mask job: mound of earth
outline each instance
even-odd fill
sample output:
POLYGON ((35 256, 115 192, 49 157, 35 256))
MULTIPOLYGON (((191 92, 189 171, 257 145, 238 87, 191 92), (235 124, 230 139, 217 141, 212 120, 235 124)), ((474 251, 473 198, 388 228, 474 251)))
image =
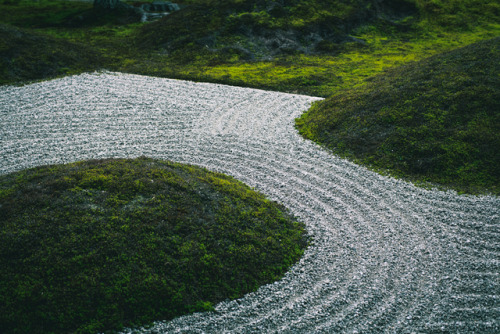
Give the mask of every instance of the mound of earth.
POLYGON ((146 158, 95 160, 62 165, 39 167, 0 176, 0 327, 4 333, 66 333, 71 332, 92 333, 166 319, 194 311, 211 310, 214 303, 239 297, 281 277, 302 254, 306 244, 303 224, 297 223, 285 208, 230 177, 195 167, 146 158))
POLYGON ((498 150, 500 143, 500 38, 494 38, 391 70, 375 77, 364 86, 356 89, 340 92, 317 104, 297 121, 300 132, 306 137, 325 145, 339 155, 352 158, 367 165, 388 170, 394 174, 453 187, 459 190, 473 193, 486 191, 498 194, 500 190, 500 157, 498 150))
POLYGON ((163 53, 173 53, 178 52, 180 57, 186 57, 186 52, 203 50, 229 55, 236 55, 245 60, 262 59, 270 59, 278 55, 294 53, 331 53, 338 49, 343 42, 365 43, 348 35, 356 27, 379 21, 398 27, 395 22, 418 12, 416 5, 411 0, 391 0, 373 1, 369 0, 311 1, 286 0, 276 1, 263 0, 259 1, 241 1, 227 0, 214 3, 209 1, 191 1, 191 5, 157 22, 144 26, 136 42, 144 48, 160 49, 163 53))
POLYGON ((33 31, 29 31, 7 25, 0 24, 0 84, 15 81, 35 80, 41 79, 78 72, 84 70, 95 70, 101 62, 100 56, 91 49, 86 46, 77 44, 43 35, 33 31))

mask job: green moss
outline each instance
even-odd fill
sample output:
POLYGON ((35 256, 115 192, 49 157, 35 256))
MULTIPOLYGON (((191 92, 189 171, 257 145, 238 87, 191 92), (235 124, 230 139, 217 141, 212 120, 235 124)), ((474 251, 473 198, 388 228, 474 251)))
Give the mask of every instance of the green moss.
POLYGON ((475 26, 483 24, 486 22, 497 22, 500 15, 500 4, 496 1, 474 0, 449 0, 445 1, 439 0, 414 0, 414 2, 419 9, 424 19, 421 24, 428 27, 429 25, 440 28, 460 30, 465 30, 475 26))
POLYGON ((272 7, 268 1, 215 1, 195 0, 182 2, 188 6, 160 21, 149 23, 130 23, 135 20, 126 13, 96 13, 91 11, 90 5, 58 0, 16 1, 2 0, 0 4, 0 22, 36 29, 37 35, 48 34, 52 44, 59 43, 45 49, 45 40, 23 45, 24 36, 14 43, 0 34, 0 50, 9 44, 20 50, 36 50, 30 55, 25 51, 19 59, 0 53, 0 82, 5 83, 30 80, 104 68, 119 71, 199 81, 218 82, 290 92, 295 92, 327 97, 337 90, 363 84, 365 79, 386 69, 498 35, 500 31, 496 1, 469 1, 393 0, 378 5, 366 0, 346 1, 286 1, 283 6, 272 7), (318 29, 330 32, 333 37, 327 38, 308 54, 281 54, 270 60, 259 59, 263 54, 250 36, 271 36, 279 31, 287 31, 303 37, 305 45, 309 35, 318 29), (58 50, 79 49, 77 61, 53 61, 52 49, 59 58, 65 55, 58 50), (455 19, 446 24, 439 19, 449 14, 455 19), (70 48, 59 40, 73 43, 70 48), (358 40, 350 40, 348 35, 353 36, 358 40), (99 57, 86 57, 88 53, 99 57), (37 69, 49 67, 45 72, 37 69), (433 9, 438 3, 440 10, 433 9), (49 59, 42 64, 40 59, 49 59), (467 18, 467 24, 460 18, 467 18))
POLYGON ((27 28, 39 28, 49 26, 59 25, 63 23, 70 17, 81 13, 91 8, 92 4, 83 2, 74 2, 55 0, 0 0, 0 22, 7 23, 20 27, 27 28))
POLYGON ((77 73, 86 70, 96 70, 102 62, 102 57, 100 57, 96 51, 84 45, 57 39, 38 33, 21 29, 6 25, 0 23, 0 83, 8 83, 35 80, 77 73))
POLYGON ((228 298, 236 298, 278 278, 300 257, 306 245, 303 225, 296 222, 285 209, 232 178, 195 167, 144 158, 132 160, 97 160, 58 166, 39 167, 0 177, 0 327, 3 333, 65 333, 70 332, 89 333, 148 323, 154 320, 163 320, 191 312, 211 310, 214 304, 228 298))
POLYGON ((500 38, 495 38, 387 71, 370 79, 366 84, 355 89, 342 91, 311 108, 296 124, 303 135, 332 149, 336 153, 373 167, 388 170, 394 175, 409 177, 414 180, 436 183, 470 193, 485 192, 500 193, 500 157, 496 149, 500 146, 500 77, 500 38))

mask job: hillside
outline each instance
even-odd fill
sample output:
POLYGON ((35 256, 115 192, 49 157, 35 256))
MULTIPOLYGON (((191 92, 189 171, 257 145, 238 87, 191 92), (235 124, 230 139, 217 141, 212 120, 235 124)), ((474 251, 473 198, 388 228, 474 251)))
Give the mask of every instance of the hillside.
POLYGON ((500 174, 500 85, 500 38, 495 38, 393 69, 370 79, 366 85, 355 89, 342 91, 317 104, 296 122, 301 134, 333 150, 337 154, 377 169, 388 170, 392 175, 408 177, 413 180, 430 182, 473 193, 484 190, 499 194, 500 174))
POLYGON ((28 52, 14 56, 7 53, 5 45, 12 44, 11 37, 0 35, 0 45, 4 45, 3 55, 0 59, 0 82, 9 83, 53 77, 63 73, 78 73, 102 68, 122 72, 227 84, 327 97, 337 90, 362 84, 365 79, 385 69, 500 35, 500 5, 495 1, 470 0, 466 1, 400 0, 339 0, 335 1, 315 0, 304 1, 290 0, 271 1, 227 0, 223 1, 195 0, 181 1, 182 9, 156 22, 137 22, 137 18, 129 12, 94 12, 91 3, 58 0, 20 1, 0 0, 0 23, 23 29, 25 34, 34 34, 36 42, 24 43, 30 38, 18 37, 14 42, 18 49, 36 50, 36 57, 28 52), (61 47, 76 51, 76 61, 59 60, 61 47), (54 46, 47 48, 46 43, 40 36, 46 37, 54 46), (40 70, 39 59, 52 59, 43 63, 40 70))
POLYGON ((180 11, 174 13, 167 18, 145 26, 141 29, 139 43, 142 47, 159 49, 166 53, 172 53, 190 59, 189 54, 207 52, 218 55, 219 61, 234 58, 246 61, 253 60, 270 60, 279 55, 296 54, 310 54, 339 52, 343 44, 349 42, 364 44, 364 42, 349 35, 355 28, 376 22, 392 25, 398 27, 403 25, 394 23, 417 13, 418 9, 412 1, 402 0, 373 1, 369 0, 307 1, 271 1, 267 0, 255 1, 243 1, 228 0, 224 1, 190 1, 191 5, 180 11))
POLYGON ((0 23, 0 84, 35 80, 53 77, 97 69, 102 60, 100 55, 89 47, 80 44, 58 39, 35 32, 22 29, 0 23))

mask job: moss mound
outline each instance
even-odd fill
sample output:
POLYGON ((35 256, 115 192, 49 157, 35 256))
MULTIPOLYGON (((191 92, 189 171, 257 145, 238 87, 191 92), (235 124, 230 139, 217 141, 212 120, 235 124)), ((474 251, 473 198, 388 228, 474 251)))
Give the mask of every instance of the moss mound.
POLYGON ((374 78, 361 88, 340 92, 314 106, 310 111, 297 121, 298 128, 303 135, 332 149, 336 154, 354 159, 364 164, 388 170, 396 175, 407 176, 414 180, 437 183, 470 193, 487 192, 500 194, 500 155, 498 149, 500 145, 500 59, 500 37, 481 42, 418 62, 391 70, 374 78))
POLYGON ((97 69, 101 63, 100 56, 89 47, 43 35, 33 31, 29 31, 2 24, 0 24, 0 84, 20 81, 35 80, 75 73, 84 70, 88 70, 97 69))
POLYGON ((498 1, 486 0, 455 0, 439 1, 433 0, 412 0, 418 8, 421 16, 426 19, 425 24, 436 25, 448 29, 467 29, 488 22, 497 22, 500 15, 500 5, 498 1))
POLYGON ((190 312, 212 309, 212 304, 230 298, 236 298, 278 278, 301 256, 306 245, 303 225, 296 222, 285 209, 232 178, 200 168, 145 158, 130 160, 120 159, 97 160, 61 165, 40 167, 0 176, 0 332, 5 333, 92 333, 166 319, 190 312))
POLYGON ((250 60, 271 59, 277 56, 290 54, 335 53, 343 43, 357 41, 348 35, 353 29, 362 25, 379 21, 392 25, 394 21, 418 12, 416 5, 410 0, 387 0, 383 1, 361 0, 339 0, 335 1, 323 0, 308 1, 290 0, 284 1, 256 0, 227 0, 221 1, 191 0, 186 8, 169 16, 164 19, 144 26, 138 36, 137 44, 148 49, 159 49, 180 59, 194 60, 197 54, 212 54, 215 62, 237 58, 246 61, 250 60))

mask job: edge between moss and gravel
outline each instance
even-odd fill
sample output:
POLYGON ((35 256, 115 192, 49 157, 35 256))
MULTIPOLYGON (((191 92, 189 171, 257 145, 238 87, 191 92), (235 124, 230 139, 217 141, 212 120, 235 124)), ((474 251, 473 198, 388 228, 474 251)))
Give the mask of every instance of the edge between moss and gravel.
POLYGON ((307 112, 295 121, 301 135, 328 148, 336 154, 392 176, 403 177, 422 185, 444 187, 471 194, 500 194, 500 172, 500 82, 500 38, 498 37, 393 69, 374 77, 365 85, 354 89, 341 91, 323 101, 317 103, 307 112))
POLYGON ((281 277, 302 255, 308 240, 303 224, 297 222, 283 206, 271 201, 234 178, 198 167, 141 157, 137 159, 119 159, 93 160, 69 164, 38 167, 0 176, 0 302, 0 328, 7 333, 75 332, 86 333, 146 324, 156 320, 163 320, 196 311, 212 310, 215 303, 228 299, 235 299, 281 277))

